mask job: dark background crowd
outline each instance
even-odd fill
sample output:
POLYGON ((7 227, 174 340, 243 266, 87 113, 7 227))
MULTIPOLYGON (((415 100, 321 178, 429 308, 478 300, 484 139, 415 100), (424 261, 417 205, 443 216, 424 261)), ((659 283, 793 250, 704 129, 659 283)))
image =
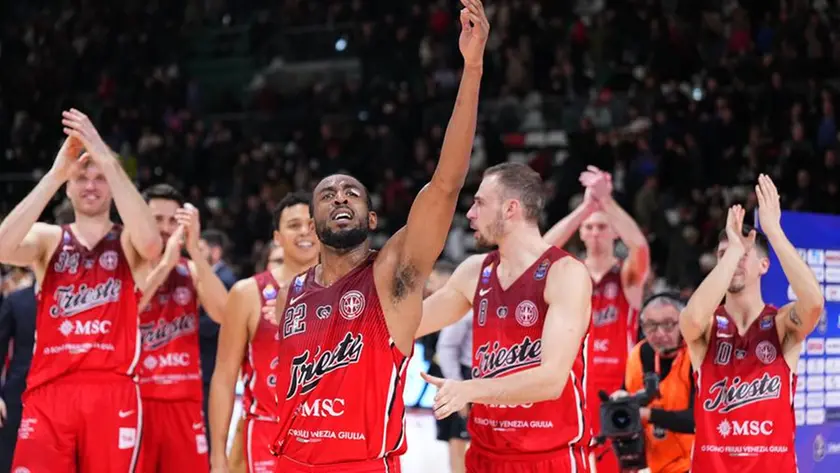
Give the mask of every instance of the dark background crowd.
MULTIPOLYGON (((315 178, 344 169, 359 176, 374 194, 383 237, 402 225, 414 195, 432 173, 460 78, 456 0, 385 2, 358 0, 124 0, 29 1, 0 3, 0 216, 11 210, 50 165, 61 139, 60 111, 73 105, 88 112, 111 147, 118 152, 140 189, 163 180, 177 185, 201 211, 204 227, 222 230, 231 241, 225 257, 243 277, 252 273, 261 247, 271 236, 270 208, 289 190, 310 189, 315 178)), ((577 0, 493 0, 486 5, 492 27, 485 63, 479 129, 471 177, 463 193, 461 212, 466 210, 482 168, 508 159, 527 160, 544 175, 549 200, 542 223, 547 226, 561 218, 580 199, 579 172, 591 163, 613 173, 617 197, 650 237, 656 278, 672 287, 691 288, 713 264, 710 251, 730 202, 756 203, 751 187, 760 172, 771 174, 781 188, 784 208, 829 213, 840 211, 837 120, 840 39, 837 2, 826 0, 577 0)), ((458 261, 473 245, 463 217, 456 217, 445 257, 458 261)), ((59 194, 45 217, 49 220, 67 211, 59 194)))

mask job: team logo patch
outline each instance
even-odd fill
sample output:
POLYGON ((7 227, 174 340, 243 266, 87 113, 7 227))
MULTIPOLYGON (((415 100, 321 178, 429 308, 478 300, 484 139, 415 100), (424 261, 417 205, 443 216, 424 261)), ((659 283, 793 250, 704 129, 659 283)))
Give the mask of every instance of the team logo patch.
POLYGON ((499 308, 498 306, 496 313, 497 317, 501 318, 505 318, 507 316, 508 312, 508 308, 505 306, 500 306, 499 308))
POLYGON ((112 271, 116 269, 118 264, 118 254, 114 251, 110 250, 104 252, 99 258, 99 263, 102 268, 109 271, 112 271))
POLYGON ((618 286, 614 283, 608 283, 604 288, 603 294, 606 299, 612 300, 616 298, 618 294, 618 286))
POLYGON ((525 327, 533 326, 538 321, 538 310, 536 305, 532 302, 528 300, 524 300, 518 304, 515 313, 515 318, 519 324, 525 327))
POLYGON ((277 295, 278 294, 276 289, 273 285, 269 284, 263 288, 262 294, 264 299, 267 300, 272 300, 276 299, 277 295))
POLYGON ((773 327, 773 316, 765 316, 760 320, 759 325, 761 330, 767 330, 773 327))
POLYGON ((295 293, 299 293, 303 288, 306 277, 306 274, 302 274, 298 276, 297 276, 294 282, 294 291, 295 293))
POLYGON ((316 314, 317 318, 323 320, 328 319, 331 314, 332 310, 332 306, 328 305, 323 305, 316 308, 316 314))
POLYGON ((727 318, 723 316, 716 316, 716 320, 717 328, 720 330, 724 330, 728 329, 729 325, 729 322, 727 318))
POLYGON ((184 306, 190 303, 192 296, 191 292, 188 288, 184 287, 177 287, 173 294, 173 298, 175 302, 179 305, 184 306))
POLYGON ((363 294, 358 291, 355 290, 346 292, 340 299, 339 304, 339 311, 342 317, 348 320, 353 320, 361 315, 365 307, 365 299, 363 294))
POLYGON ((144 367, 150 371, 154 370, 157 366, 157 361, 155 357, 153 356, 150 356, 146 357, 143 363, 144 367))
POLYGON ((481 278, 482 284, 487 284, 489 281, 492 274, 492 270, 493 266, 492 264, 487 266, 482 270, 482 274, 481 278))
POLYGON ((189 270, 187 266, 183 264, 177 264, 175 268, 177 273, 182 276, 187 277, 185 276, 189 276, 189 270))
POLYGON ((773 362, 777 358, 777 353, 776 349, 772 343, 766 340, 761 342, 756 346, 755 353, 757 357, 760 361, 765 364, 769 364, 773 362))
POLYGON ((534 280, 541 280, 545 278, 547 274, 548 270, 550 266, 550 261, 546 259, 540 265, 536 270, 534 274, 534 280))

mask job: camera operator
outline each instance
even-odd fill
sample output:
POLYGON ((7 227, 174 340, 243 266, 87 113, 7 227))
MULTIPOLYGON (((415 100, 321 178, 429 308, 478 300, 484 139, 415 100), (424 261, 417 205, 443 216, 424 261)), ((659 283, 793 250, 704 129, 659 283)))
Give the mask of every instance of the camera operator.
POLYGON ((647 393, 653 399, 646 405, 639 407, 639 413, 644 429, 644 448, 648 467, 652 473, 685 473, 689 471, 694 429, 693 409, 695 389, 689 358, 679 330, 679 315, 684 305, 675 295, 657 294, 648 299, 643 305, 640 315, 641 327, 645 337, 630 353, 626 367, 624 390, 613 393, 612 400, 645 390, 650 391, 653 380, 658 380, 658 393, 647 393))

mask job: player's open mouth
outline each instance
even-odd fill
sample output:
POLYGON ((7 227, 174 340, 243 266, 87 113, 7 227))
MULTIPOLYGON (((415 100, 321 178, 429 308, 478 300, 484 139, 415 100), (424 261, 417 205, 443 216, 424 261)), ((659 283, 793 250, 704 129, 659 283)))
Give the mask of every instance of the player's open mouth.
POLYGON ((353 213, 348 210, 339 210, 332 215, 332 220, 337 221, 351 221, 352 219, 352 214, 353 213))
POLYGON ((295 243, 297 247, 303 249, 309 249, 313 247, 314 243, 311 241, 299 241, 295 243))
POLYGON ((94 194, 85 194, 84 193, 83 198, 85 201, 94 201, 98 199, 98 195, 94 194))

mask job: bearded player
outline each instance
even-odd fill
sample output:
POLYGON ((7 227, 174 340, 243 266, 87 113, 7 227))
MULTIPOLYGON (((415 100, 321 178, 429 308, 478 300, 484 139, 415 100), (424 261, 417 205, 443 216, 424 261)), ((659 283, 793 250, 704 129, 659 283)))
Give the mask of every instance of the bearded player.
POLYGON ((803 341, 818 324, 825 302, 819 283, 809 267, 786 237, 780 225, 781 212, 776 187, 767 175, 760 175, 755 190, 759 207, 757 213, 764 235, 743 224, 744 211, 738 204, 729 209, 725 231, 720 234, 717 264, 692 295, 680 318, 680 326, 696 375, 697 397, 695 412, 696 433, 692 456, 692 472, 797 472, 794 442, 795 423, 793 404, 797 366, 803 341), (797 300, 778 309, 764 302, 761 295, 761 278, 769 269, 768 244, 773 248, 797 300))
POLYGON ((141 401, 134 373, 140 352, 137 308, 139 299, 134 283, 144 281, 151 260, 158 258, 162 245, 149 208, 120 165, 118 158, 105 144, 86 115, 73 108, 63 113, 64 132, 68 135, 51 168, 28 195, 0 224, 0 263, 33 267, 38 283, 38 313, 36 321, 36 342, 23 400, 24 405, 12 471, 36 473, 71 472, 134 472, 141 433, 141 401), (73 224, 60 226, 36 222, 50 200, 64 184, 76 218, 73 224), (109 217, 112 200, 126 227, 114 224, 109 217))
POLYGON ((471 440, 466 459, 466 472, 471 473, 531 473, 582 472, 588 469, 590 433, 584 397, 586 335, 589 327, 592 284, 585 266, 562 250, 545 242, 538 229, 538 221, 544 202, 542 181, 537 173, 524 164, 505 163, 487 169, 467 215, 479 246, 499 248, 487 254, 471 256, 460 265, 444 287, 425 300, 423 307, 424 316, 417 336, 436 331, 459 320, 469 309, 473 311, 473 352, 472 381, 445 380, 424 374, 425 379, 439 388, 434 404, 435 416, 440 420, 472 403, 468 423, 471 440))
POLYGON ((281 266, 270 264, 268 270, 236 283, 232 289, 227 303, 226 318, 220 329, 219 350, 211 384, 210 412, 211 432, 219 432, 211 440, 211 464, 213 473, 233 471, 237 466, 231 462, 241 453, 233 450, 229 460, 225 453, 235 397, 235 385, 241 368, 245 387, 243 439, 238 445, 244 455, 246 468, 249 473, 274 473, 277 459, 271 452, 271 444, 276 438, 278 426, 278 407, 275 397, 278 325, 274 316, 274 305, 281 287, 286 287, 292 278, 318 263, 319 246, 310 217, 310 200, 308 195, 293 193, 283 198, 274 211, 275 231, 273 237, 275 244, 282 249, 284 261, 281 266))
MULTIPOLYGON (((586 189, 583 202, 565 218, 553 226, 544 236, 547 242, 562 248, 577 229, 586 248, 585 262, 593 281, 592 318, 588 358, 590 362, 587 391, 587 403, 595 435, 600 431, 600 390, 608 394, 620 389, 623 383, 628 354, 636 343, 638 332, 638 314, 650 265, 649 247, 645 236, 633 219, 611 197, 612 187, 610 175, 590 165, 579 179, 586 189), (615 255, 615 239, 620 239, 629 249, 628 259, 620 260, 615 255)), ((619 469, 617 459, 610 449, 604 449, 598 464, 598 473, 617 473, 619 469)))
POLYGON ((140 307, 140 326, 142 345, 139 372, 145 430, 141 446, 140 472, 157 473, 205 472, 209 470, 208 447, 202 408, 203 396, 198 333, 199 302, 216 322, 221 321, 227 293, 224 286, 199 250, 200 223, 197 209, 184 201, 183 195, 167 183, 150 187, 143 194, 155 219, 159 233, 166 243, 165 251, 145 281, 140 307), (190 259, 181 257, 181 250, 185 247, 190 259))
POLYGON ((376 228, 377 216, 371 209, 369 192, 355 177, 336 174, 323 179, 313 191, 313 216, 321 247, 319 265, 294 278, 277 306, 280 331, 277 395, 280 403, 280 429, 274 449, 278 456, 277 472, 400 472, 399 456, 406 451, 403 394, 407 367, 421 316, 425 282, 445 244, 459 195, 468 171, 476 123, 479 86, 483 68, 483 57, 489 26, 480 1, 462 0, 460 47, 465 63, 455 106, 443 143, 439 161, 430 182, 419 192, 409 212, 406 226, 394 234, 379 252, 371 251, 370 231, 376 228))

